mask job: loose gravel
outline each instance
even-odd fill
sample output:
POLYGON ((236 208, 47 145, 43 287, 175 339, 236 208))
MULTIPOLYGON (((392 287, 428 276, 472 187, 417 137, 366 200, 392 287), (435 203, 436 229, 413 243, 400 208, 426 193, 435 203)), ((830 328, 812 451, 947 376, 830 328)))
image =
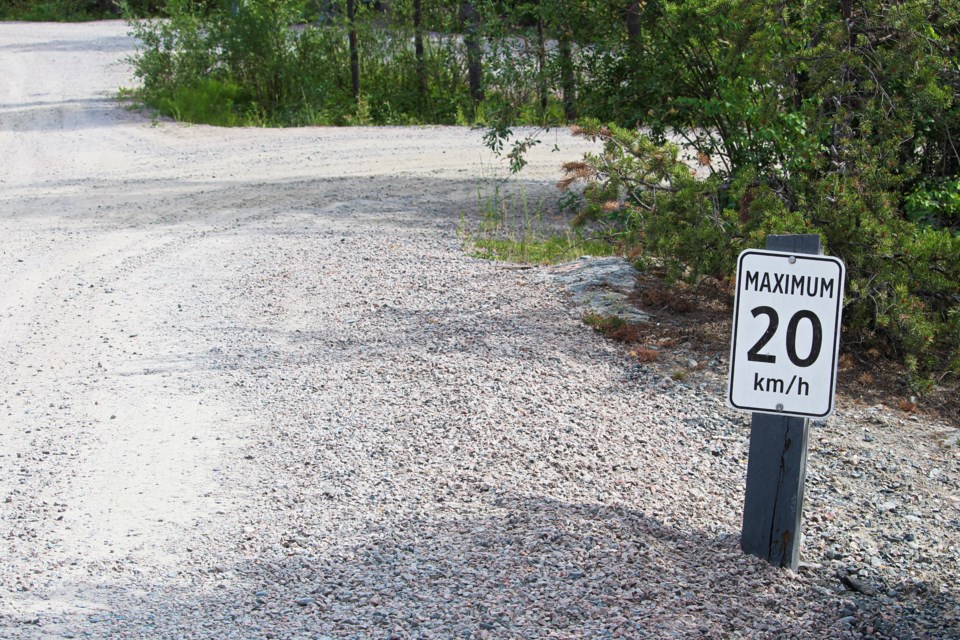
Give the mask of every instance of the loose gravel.
MULTIPOLYGON (((481 153, 479 132, 453 128, 226 130, 161 122, 117 106, 108 93, 132 82, 127 66, 114 62, 134 46, 120 22, 75 25, 0 25, 0 261, 0 360, 0 638, 22 638, 960 638, 960 458, 955 425, 840 398, 837 414, 812 426, 802 565, 797 573, 772 568, 737 547, 750 420, 723 405, 724 360, 688 353, 695 366, 679 377, 656 363, 641 364, 588 328, 564 287, 537 269, 518 269, 465 256, 458 231, 473 220, 495 162, 481 153)), ((562 153, 535 153, 524 189, 546 193, 561 161, 577 157, 585 144, 556 133, 562 153)))

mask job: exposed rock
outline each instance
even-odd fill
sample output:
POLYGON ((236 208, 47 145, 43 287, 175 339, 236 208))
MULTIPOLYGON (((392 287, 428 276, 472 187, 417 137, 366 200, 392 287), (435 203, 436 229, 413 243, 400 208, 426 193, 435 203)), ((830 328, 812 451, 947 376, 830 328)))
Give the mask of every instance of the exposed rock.
POLYGON ((575 261, 549 267, 542 272, 542 279, 561 283, 570 294, 574 304, 586 313, 593 313, 603 316, 618 316, 629 322, 638 323, 650 321, 649 315, 630 302, 628 297, 634 288, 638 272, 629 261, 621 257, 597 257, 585 256, 575 261))

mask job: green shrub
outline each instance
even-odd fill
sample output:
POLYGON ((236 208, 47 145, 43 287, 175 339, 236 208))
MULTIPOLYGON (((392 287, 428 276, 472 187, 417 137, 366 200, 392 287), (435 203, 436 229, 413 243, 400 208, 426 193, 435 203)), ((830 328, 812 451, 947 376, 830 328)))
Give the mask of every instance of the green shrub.
POLYGON ((197 87, 203 79, 218 78, 217 58, 215 53, 216 41, 204 26, 204 14, 201 6, 188 0, 170 0, 167 6, 168 16, 164 19, 142 20, 131 20, 132 33, 141 43, 133 62, 135 76, 141 80, 139 95, 146 104, 162 109, 164 102, 175 101, 174 92, 180 87, 197 87))
POLYGON ((955 234, 960 232, 960 176, 952 179, 943 179, 922 183, 912 192, 906 196, 904 204, 906 216, 910 221, 927 226, 952 230, 955 234))
MULTIPOLYGON (((46 21, 51 22, 72 22, 115 18, 121 15, 120 5, 112 0, 5 0, 0 5, 0 20, 46 21)), ((162 10, 165 0, 130 0, 130 4, 142 15, 158 15, 162 10)))
MULTIPOLYGON (((375 6, 358 1, 355 25, 360 45, 361 96, 353 96, 348 43, 349 26, 342 1, 325 4, 312 24, 298 24, 310 6, 301 0, 241 0, 236 3, 210 3, 191 0, 169 0, 164 20, 137 20, 128 12, 133 33, 143 43, 133 61, 141 86, 138 93, 145 103, 166 113, 185 98, 194 99, 199 89, 209 89, 201 80, 213 79, 222 86, 239 86, 245 104, 235 124, 301 125, 306 124, 389 124, 454 123, 460 114, 475 113, 464 80, 462 45, 455 33, 423 38, 423 57, 417 62, 408 3, 396 3, 387 16, 377 14, 375 6)), ((237 107, 236 103, 204 107, 204 113, 224 114, 237 107)), ((199 91, 205 101, 221 94, 225 102, 236 98, 228 93, 199 91)), ((440 15, 431 15, 432 24, 449 28, 440 15)))
POLYGON ((196 84, 191 86, 180 86, 173 89, 170 95, 159 99, 158 105, 160 112, 179 121, 220 126, 235 126, 250 118, 244 118, 245 113, 249 114, 248 108, 243 105, 249 105, 249 101, 242 98, 243 93, 238 85, 210 78, 198 80, 196 84))
POLYGON ((875 348, 903 361, 914 385, 920 391, 936 375, 959 373, 960 229, 960 155, 956 142, 960 137, 960 6, 925 0, 909 3, 854 0, 838 3, 769 3, 756 0, 718 0, 699 3, 668 1, 643 4, 639 11, 645 35, 633 48, 613 47, 593 52, 599 71, 587 79, 587 99, 580 105, 631 125, 623 129, 590 123, 583 131, 604 141, 604 153, 587 158, 579 170, 586 181, 584 216, 604 217, 636 238, 646 251, 666 258, 677 276, 728 275, 740 248, 761 246, 769 233, 819 233, 828 251, 844 259, 849 277, 844 315, 846 344, 875 348), (684 142, 710 177, 698 183, 682 173, 675 146, 665 144, 669 133, 684 142), (632 133, 639 125, 645 128, 651 139, 632 133))
POLYGON ((137 6, 125 11, 144 46, 133 62, 144 85, 142 96, 149 105, 158 106, 162 96, 169 100, 174 86, 194 86, 198 72, 241 86, 268 123, 281 125, 312 123, 436 124, 479 123, 554 125, 571 121, 567 113, 576 108, 576 82, 590 74, 588 53, 596 49, 573 46, 576 39, 589 39, 605 32, 599 25, 617 13, 599 4, 577 9, 559 1, 527 4, 422 2, 419 28, 415 27, 413 0, 379 3, 356 1, 356 17, 351 26, 357 33, 361 92, 368 114, 357 113, 362 104, 352 90, 346 0, 319 3, 302 0, 169 0, 163 11, 166 21, 137 22, 137 6), (483 99, 477 102, 468 83, 467 25, 461 10, 468 3, 480 14, 477 36, 482 59, 481 88, 483 99), (174 61, 174 69, 158 63, 174 61))
POLYGON ((575 222, 601 220, 615 227, 645 252, 663 259, 673 277, 694 280, 698 275, 727 276, 733 272, 737 255, 745 247, 763 246, 767 234, 819 233, 830 252, 846 261, 848 280, 844 318, 846 342, 882 348, 905 363, 915 390, 922 391, 936 372, 960 373, 960 235, 902 218, 893 206, 891 195, 866 182, 870 172, 854 176, 826 176, 808 190, 796 208, 789 207, 774 187, 757 181, 755 173, 743 172, 735 182, 724 182, 715 175, 703 181, 694 177, 689 167, 678 159, 679 148, 671 144, 659 145, 643 135, 619 127, 588 122, 575 132, 603 142, 602 151, 564 166, 568 176, 558 185, 569 190, 576 182, 584 182, 582 210, 575 222))

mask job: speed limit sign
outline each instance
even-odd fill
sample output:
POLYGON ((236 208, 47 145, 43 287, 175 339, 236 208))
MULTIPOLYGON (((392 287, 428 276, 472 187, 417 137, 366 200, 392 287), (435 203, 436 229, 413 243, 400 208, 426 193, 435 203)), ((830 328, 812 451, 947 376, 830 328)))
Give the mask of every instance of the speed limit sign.
POLYGON ((845 271, 844 262, 832 257, 761 250, 745 250, 738 259, 727 403, 732 407, 747 411, 809 418, 826 416, 833 412, 845 271))

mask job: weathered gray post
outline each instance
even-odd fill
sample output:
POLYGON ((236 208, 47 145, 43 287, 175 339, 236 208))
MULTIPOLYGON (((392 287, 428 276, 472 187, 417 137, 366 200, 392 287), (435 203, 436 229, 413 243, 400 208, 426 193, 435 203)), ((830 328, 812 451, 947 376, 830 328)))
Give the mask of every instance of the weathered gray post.
MULTIPOLYGON (((809 420, 805 418, 758 413, 753 413, 752 417, 741 542, 743 552, 767 559, 771 564, 796 570, 799 560, 809 420)), ((821 251, 819 235, 767 236, 766 250, 818 255, 821 251)))

